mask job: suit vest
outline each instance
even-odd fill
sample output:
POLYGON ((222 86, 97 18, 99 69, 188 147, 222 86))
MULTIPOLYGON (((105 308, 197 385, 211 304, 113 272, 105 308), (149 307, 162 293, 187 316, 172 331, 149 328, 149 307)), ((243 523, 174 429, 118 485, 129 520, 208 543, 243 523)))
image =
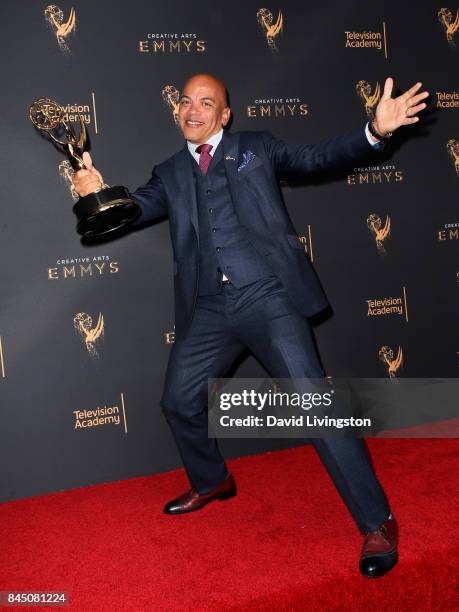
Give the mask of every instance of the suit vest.
POLYGON ((195 160, 191 161, 195 179, 198 213, 200 251, 199 256, 199 276, 198 295, 213 295, 221 292, 222 272, 238 288, 274 274, 263 258, 246 238, 243 227, 239 223, 230 192, 223 159, 221 142, 216 150, 206 174, 204 176, 195 160))

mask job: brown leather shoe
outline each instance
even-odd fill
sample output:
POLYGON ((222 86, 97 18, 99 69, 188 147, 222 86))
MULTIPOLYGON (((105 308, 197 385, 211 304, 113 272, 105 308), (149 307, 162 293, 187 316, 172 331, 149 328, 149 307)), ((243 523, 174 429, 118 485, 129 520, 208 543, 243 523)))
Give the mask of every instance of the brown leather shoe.
POLYGON ((366 534, 359 565, 360 571, 364 576, 371 577, 378 577, 383 575, 393 568, 396 564, 398 560, 398 553, 397 549, 398 543, 398 524, 394 517, 386 520, 377 530, 366 534))
POLYGON ((233 477, 230 473, 225 480, 211 491, 205 494, 200 495, 192 489, 186 493, 166 504, 162 512, 168 514, 181 514, 196 511, 200 509, 209 503, 217 499, 223 501, 234 497, 237 493, 236 483, 233 477))

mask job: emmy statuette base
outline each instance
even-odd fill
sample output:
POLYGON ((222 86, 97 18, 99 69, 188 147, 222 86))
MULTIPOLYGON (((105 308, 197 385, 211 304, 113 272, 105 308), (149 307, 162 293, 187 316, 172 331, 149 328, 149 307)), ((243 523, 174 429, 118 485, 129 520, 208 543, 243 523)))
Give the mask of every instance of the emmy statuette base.
POLYGON ((105 187, 99 191, 80 198, 73 207, 73 211, 78 219, 77 228, 77 232, 86 239, 108 237, 109 234, 115 233, 131 223, 140 215, 140 208, 132 199, 127 189, 122 186, 105 187))

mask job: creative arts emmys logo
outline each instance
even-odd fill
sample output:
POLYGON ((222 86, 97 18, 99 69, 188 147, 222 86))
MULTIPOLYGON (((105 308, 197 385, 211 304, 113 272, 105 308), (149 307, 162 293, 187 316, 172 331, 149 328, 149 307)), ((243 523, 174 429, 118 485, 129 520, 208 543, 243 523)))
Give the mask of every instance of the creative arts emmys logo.
POLYGON ((296 97, 288 97, 284 98, 255 98, 252 104, 247 106, 247 117, 252 118, 306 117, 309 112, 308 105, 302 102, 300 98, 296 97))
POLYGON ((173 118, 176 125, 178 126, 179 122, 178 115, 179 115, 180 97, 180 92, 175 86, 171 85, 166 85, 162 91, 162 97, 164 102, 169 108, 172 113, 173 118))
POLYGON ((387 370, 388 374, 390 378, 395 378, 399 369, 403 366, 403 351, 399 345, 397 355, 394 359, 394 351, 388 346, 382 346, 379 351, 379 358, 385 366, 387 370))
POLYGON ((452 11, 448 8, 441 8, 438 12, 438 18, 445 31, 446 38, 449 45, 454 48, 455 44, 454 37, 459 28, 459 10, 458 10, 454 19, 452 11))
POLYGON ((371 213, 365 222, 367 222, 367 226, 374 237, 378 251, 381 254, 385 255, 387 254, 385 249, 384 242, 390 234, 391 224, 390 218, 387 214, 384 226, 381 219, 377 214, 371 213))
POLYGON ((68 41, 70 34, 74 33, 76 29, 76 16, 75 11, 72 7, 68 19, 64 22, 64 13, 57 5, 50 5, 45 8, 44 13, 45 18, 48 24, 55 34, 58 45, 63 52, 70 52, 70 49, 68 41))
POLYGON ((347 175, 347 181, 348 185, 371 185, 391 183, 395 182, 396 183, 403 181, 403 171, 397 169, 395 165, 391 164, 386 164, 367 167, 355 167, 353 173, 347 175))
POLYGON ((454 139, 450 139, 447 143, 446 148, 453 161, 456 172, 459 177, 459 141, 458 141, 454 139))
POLYGON ((176 33, 167 32, 165 33, 147 33, 146 40, 140 40, 138 48, 139 52, 144 53, 180 53, 188 54, 194 52, 202 53, 206 51, 206 41, 198 39, 197 33, 176 33))
POLYGON ((280 10, 276 20, 274 23, 273 13, 268 9, 264 8, 260 8, 257 13, 257 19, 261 28, 265 34, 268 45, 271 51, 278 51, 275 41, 275 38, 283 31, 283 16, 280 10))
POLYGON ((442 229, 438 231, 438 242, 444 242, 456 240, 459 240, 459 222, 455 222, 451 223, 445 223, 442 229))
POLYGON ((80 334, 88 352, 91 357, 99 357, 95 344, 104 334, 104 319, 102 314, 100 312, 97 324, 93 327, 93 320, 91 316, 85 313, 77 313, 74 318, 74 326, 77 332, 80 334))
POLYGON ((368 82, 364 80, 360 80, 356 86, 356 91, 358 96, 360 97, 365 109, 367 115, 370 120, 374 120, 375 114, 375 109, 378 103, 381 96, 381 92, 379 83, 377 83, 374 91, 372 94, 372 86, 368 82))
POLYGON ((118 273, 120 268, 118 261, 110 261, 110 256, 106 255, 94 255, 90 257, 82 257, 58 259, 55 266, 47 268, 47 276, 48 280, 75 279, 79 278, 98 277, 109 274, 114 274, 118 273))

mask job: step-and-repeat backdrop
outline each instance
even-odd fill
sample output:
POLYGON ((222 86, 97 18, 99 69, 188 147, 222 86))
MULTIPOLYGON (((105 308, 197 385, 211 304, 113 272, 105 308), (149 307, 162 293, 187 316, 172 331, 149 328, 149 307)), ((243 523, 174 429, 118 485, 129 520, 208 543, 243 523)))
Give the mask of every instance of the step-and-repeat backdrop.
MULTIPOLYGON (((89 131, 93 160, 109 184, 124 184, 132 190, 149 178, 152 167, 184 146, 175 119, 179 90, 189 74, 210 71, 228 86, 234 118, 231 130, 267 130, 290 142, 313 143, 364 124, 373 114, 387 76, 392 76, 399 92, 420 80, 431 93, 429 108, 418 125, 400 130, 378 160, 347 169, 346 173, 300 186, 283 184, 285 201, 300 238, 321 279, 333 307, 333 315, 318 322, 316 334, 326 372, 335 377, 456 377, 458 373, 459 237, 458 189, 459 183, 459 5, 428 1, 417 3, 326 0, 320 3, 261 4, 252 0, 181 2, 59 0, 60 5, 5 0, 0 7, 3 68, 0 118, 2 125, 1 199, 0 438, 0 499, 5 500, 172 469, 181 463, 159 405, 166 365, 174 338, 172 253, 167 220, 100 245, 84 246, 76 232, 68 165, 63 155, 38 134, 28 117, 28 108, 36 98, 49 97, 61 104, 70 122, 83 116, 89 131)), ((224 440, 221 448, 228 457, 282 447, 289 441, 224 440)), ((238 376, 264 376, 261 366, 250 355, 234 369, 238 376)))

